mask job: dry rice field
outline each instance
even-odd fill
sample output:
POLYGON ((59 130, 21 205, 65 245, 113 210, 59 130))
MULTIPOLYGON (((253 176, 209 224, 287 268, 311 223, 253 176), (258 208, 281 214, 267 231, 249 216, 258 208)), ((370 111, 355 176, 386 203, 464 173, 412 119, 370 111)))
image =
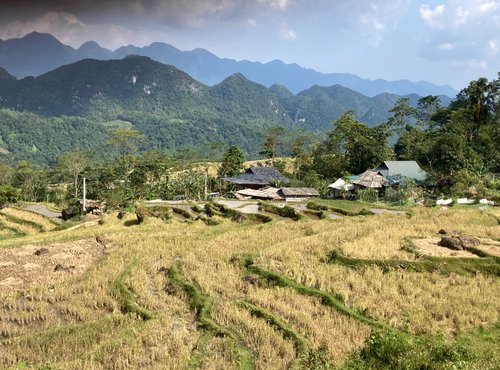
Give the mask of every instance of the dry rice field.
POLYGON ((299 222, 279 217, 267 223, 227 218, 222 214, 211 215, 216 222, 207 222, 206 218, 176 216, 166 220, 149 216, 140 224, 133 213, 118 220, 117 213, 110 213, 87 227, 66 229, 56 226, 44 217, 14 208, 0 210, 0 368, 101 369, 243 369, 361 368, 500 369, 499 317, 500 311, 499 251, 500 247, 499 208, 412 208, 407 215, 391 214, 347 216, 332 220, 302 218, 299 222), (456 253, 436 245, 439 229, 454 230, 481 239, 479 250, 456 253), (391 343, 388 360, 380 338, 403 338, 410 343, 399 355, 397 350, 403 339, 391 343), (407 350, 428 343, 424 354, 407 350), (460 344, 472 352, 466 356, 455 346, 460 344), (440 337, 439 345, 424 340, 440 337))

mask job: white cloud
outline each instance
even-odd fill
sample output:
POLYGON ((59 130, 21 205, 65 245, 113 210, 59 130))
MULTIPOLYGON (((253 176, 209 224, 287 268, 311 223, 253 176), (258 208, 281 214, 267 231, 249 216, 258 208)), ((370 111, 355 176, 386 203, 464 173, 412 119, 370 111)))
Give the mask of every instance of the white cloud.
POLYGON ((451 43, 442 43, 444 44, 440 44, 436 47, 441 50, 454 50, 456 47, 456 45, 451 43))
POLYGON ((29 33, 34 31, 51 34, 64 44, 77 48, 86 41, 93 40, 98 41, 102 46, 114 49, 124 45, 130 44, 132 39, 137 46, 145 45, 165 38, 165 34, 154 30, 134 29, 108 23, 99 25, 87 24, 73 14, 64 12, 48 12, 25 22, 15 21, 0 27, 0 39, 6 39, 22 37, 29 33))
POLYGON ((437 27, 442 27, 442 25, 440 21, 439 20, 440 16, 444 13, 445 9, 445 5, 438 5, 433 9, 430 8, 428 4, 423 4, 420 8, 420 14, 423 20, 429 24, 429 25, 437 27))
POLYGON ((481 26, 485 24, 490 24, 496 28, 500 28, 499 18, 500 14, 500 0, 449 0, 447 5, 442 4, 438 5, 432 9, 427 3, 420 6, 420 16, 429 26, 433 27, 450 29, 455 30, 475 24, 481 26))
POLYGON ((280 9, 285 9, 290 5, 291 1, 289 0, 257 0, 257 2, 265 5, 266 4, 270 6, 271 8, 280 9))
POLYGON ((428 28, 423 30, 426 34, 426 41, 422 54, 426 57, 433 60, 447 60, 468 69, 486 70, 490 66, 500 63, 498 59, 500 48, 498 38, 500 31, 500 0, 449 0, 445 5, 439 5, 433 8, 425 4, 420 7, 420 16, 428 28))
POLYGON ((498 2, 496 1, 487 1, 480 4, 478 9, 480 13, 486 13, 494 11, 500 6, 498 2))
POLYGON ((87 27, 82 21, 72 14, 64 12, 48 12, 27 22, 14 21, 0 28, 0 38, 4 39, 21 37, 33 31, 45 33, 50 33, 58 38, 62 43, 71 43, 77 34, 85 33, 87 27))
POLYGON ((284 25, 279 32, 279 35, 282 40, 290 42, 295 41, 297 38, 297 32, 292 29, 285 25, 284 25))
POLYGON ((500 51, 500 47, 498 42, 499 41, 491 39, 493 40, 489 40, 487 44, 487 51, 489 55, 494 56, 500 51))

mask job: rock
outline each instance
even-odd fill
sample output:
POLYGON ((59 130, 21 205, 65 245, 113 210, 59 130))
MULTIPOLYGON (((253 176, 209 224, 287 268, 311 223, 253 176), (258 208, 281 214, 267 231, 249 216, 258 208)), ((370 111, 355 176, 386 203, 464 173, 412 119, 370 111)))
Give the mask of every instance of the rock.
POLYGON ((443 236, 439 242, 438 243, 439 246, 445 247, 449 249, 456 250, 463 250, 463 247, 460 240, 458 238, 454 237, 443 236))
POLYGON ((438 232, 438 234, 445 235, 447 235, 447 231, 444 229, 440 229, 438 232))
POLYGON ((468 249, 468 248, 477 246, 481 244, 479 239, 475 237, 469 236, 460 236, 458 238, 461 244, 464 249, 468 249))
POLYGON ((232 221, 236 222, 237 223, 241 223, 245 221, 246 220, 246 216, 242 213, 237 213, 232 217, 232 221))
POLYGON ((74 268, 74 266, 66 267, 60 264, 57 264, 54 269, 55 272, 64 271, 68 271, 73 268, 74 268))
POLYGON ((163 266, 158 269, 158 273, 161 273, 168 274, 169 270, 167 267, 163 266))
POLYGON ((170 283, 167 283, 164 288, 164 290, 167 294, 172 295, 176 293, 177 291, 177 289, 174 284, 170 283))
POLYGON ((250 275, 243 277, 243 281, 249 284, 253 285, 257 285, 259 280, 259 276, 254 274, 250 275))
POLYGON ((66 221, 72 218, 81 214, 81 211, 79 207, 75 206, 70 206, 62 210, 62 218, 65 222, 66 221))
POLYGON ((110 240, 104 236, 100 235, 99 235, 97 236, 96 237, 96 242, 104 247, 106 247, 110 242, 110 240))
POLYGON ((46 254, 50 251, 46 248, 39 248, 41 249, 37 249, 34 253, 34 255, 41 256, 46 254))

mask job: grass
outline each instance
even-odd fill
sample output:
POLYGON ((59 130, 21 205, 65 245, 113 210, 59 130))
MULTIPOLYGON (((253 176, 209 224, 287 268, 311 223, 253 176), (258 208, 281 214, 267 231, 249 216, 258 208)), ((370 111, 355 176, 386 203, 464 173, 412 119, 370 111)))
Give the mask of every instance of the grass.
POLYGON ((202 292, 201 288, 195 284, 190 282, 184 277, 179 263, 175 263, 168 271, 167 276, 186 293, 189 299, 190 305, 196 313, 198 324, 198 328, 206 332, 200 338, 196 347, 196 351, 188 367, 192 367, 197 368, 201 366, 203 353, 212 336, 221 337, 228 337, 231 341, 238 356, 238 360, 237 364, 240 369, 253 369, 253 355, 242 343, 242 339, 233 331, 215 322, 212 317, 213 304, 213 300, 202 292))
MULTIPOLYGON (((2 348, 0 367, 9 368, 23 362, 27 367, 76 368, 253 368, 262 369, 319 368, 351 369, 358 368, 484 368, 499 361, 498 325, 499 299, 498 258, 485 254, 475 259, 424 257, 408 244, 408 237, 432 238, 439 229, 458 230, 465 234, 495 240, 500 238, 497 209, 465 208, 414 208, 412 218, 395 215, 341 217, 334 222, 320 219, 308 222, 295 222, 291 219, 265 215, 273 222, 261 223, 247 215, 243 222, 235 222, 240 213, 210 203, 202 216, 217 222, 217 226, 208 226, 203 222, 182 222, 176 217, 153 217, 148 213, 141 223, 130 224, 137 217, 131 213, 119 220, 115 214, 107 215, 105 223, 71 230, 40 232, 31 227, 30 232, 12 239, 0 240, 0 262, 8 262, 10 255, 32 248, 57 245, 59 254, 70 253, 73 245, 86 241, 105 240, 101 255, 85 269, 57 273, 58 278, 20 287, 1 285, 4 280, 24 270, 23 265, 0 267, 0 344, 2 348), (253 256, 243 260, 238 256, 253 256)), ((350 202, 352 212, 358 212, 368 205, 350 202)), ((49 257, 35 256, 30 251, 25 262, 49 257)), ((20 212, 15 217, 41 223, 20 212)))
POLYGON ((285 218, 289 218, 295 221, 298 221, 304 219, 304 216, 302 215, 296 210, 292 207, 286 205, 283 207, 279 207, 267 202, 259 202, 259 210, 267 212, 278 215, 285 218))
POLYGON ((337 311, 342 314, 355 319, 364 324, 374 327, 388 329, 389 327, 384 324, 372 319, 365 314, 356 310, 347 307, 343 301, 343 297, 338 294, 331 294, 318 289, 306 286, 295 281, 283 275, 263 268, 255 264, 253 258, 249 256, 243 257, 243 265, 250 271, 256 274, 270 283, 282 287, 289 287, 301 294, 308 296, 316 297, 320 299, 323 305, 334 308, 337 311))
POLYGON ((147 321, 154 318, 154 314, 148 310, 136 303, 137 296, 133 290, 126 284, 125 279, 130 275, 131 271, 135 264, 133 263, 125 269, 117 278, 114 282, 113 289, 118 299, 121 303, 122 312, 135 314, 143 320, 147 321))
POLYGON ((384 272, 399 270, 412 272, 437 273, 445 275, 449 275, 453 273, 463 275, 474 276, 479 273, 493 276, 500 277, 500 258, 491 256, 480 250, 475 251, 481 255, 481 259, 445 257, 423 257, 417 261, 413 261, 393 259, 380 260, 372 259, 349 258, 345 256, 338 250, 333 250, 328 255, 327 259, 329 263, 339 264, 343 266, 355 269, 373 266, 377 266, 384 272))

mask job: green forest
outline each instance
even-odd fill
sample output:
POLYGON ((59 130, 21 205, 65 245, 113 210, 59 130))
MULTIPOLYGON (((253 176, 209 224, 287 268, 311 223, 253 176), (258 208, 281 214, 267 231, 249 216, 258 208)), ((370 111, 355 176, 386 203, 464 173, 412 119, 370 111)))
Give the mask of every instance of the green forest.
MULTIPOLYGON (((107 126, 97 123, 89 116, 81 118, 63 116, 51 117, 5 109, 0 110, 0 147, 10 149, 2 153, 0 203, 18 200, 31 201, 48 201, 60 204, 81 194, 81 177, 87 177, 89 197, 106 200, 110 205, 125 206, 138 199, 172 199, 179 196, 201 198, 207 185, 209 191, 225 191, 220 178, 244 171, 243 161, 250 159, 246 148, 251 147, 256 155, 265 158, 291 178, 293 185, 314 187, 325 194, 329 182, 341 177, 358 174, 387 160, 415 160, 433 176, 428 180, 434 194, 452 194, 457 196, 478 195, 499 200, 500 182, 496 176, 500 171, 500 78, 490 81, 481 77, 462 90, 449 105, 444 107, 437 96, 421 97, 413 107, 407 97, 400 98, 390 110, 390 117, 386 122, 370 126, 360 121, 355 112, 351 110, 343 113, 324 134, 270 122, 238 125, 241 137, 229 121, 219 117, 217 128, 207 129, 214 122, 207 117, 200 119, 205 125, 197 126, 199 131, 177 118, 166 123, 159 114, 157 124, 149 125, 144 122, 155 113, 125 113, 107 126), (219 170, 206 176, 211 163, 223 161, 219 170), (282 157, 292 158, 293 167, 287 166, 282 157), (182 145, 175 141, 179 136, 184 138, 182 145), (24 153, 20 157, 9 152, 24 153)), ((238 75, 218 88, 221 96, 240 86, 243 77, 238 75)), ((258 101, 258 92, 251 89, 245 92, 248 101, 258 101)), ((242 106, 228 103, 227 111, 241 112, 242 106)), ((244 109, 257 120, 256 108, 250 104, 244 109)), ((186 109, 185 114, 196 118, 200 111, 186 109)))

